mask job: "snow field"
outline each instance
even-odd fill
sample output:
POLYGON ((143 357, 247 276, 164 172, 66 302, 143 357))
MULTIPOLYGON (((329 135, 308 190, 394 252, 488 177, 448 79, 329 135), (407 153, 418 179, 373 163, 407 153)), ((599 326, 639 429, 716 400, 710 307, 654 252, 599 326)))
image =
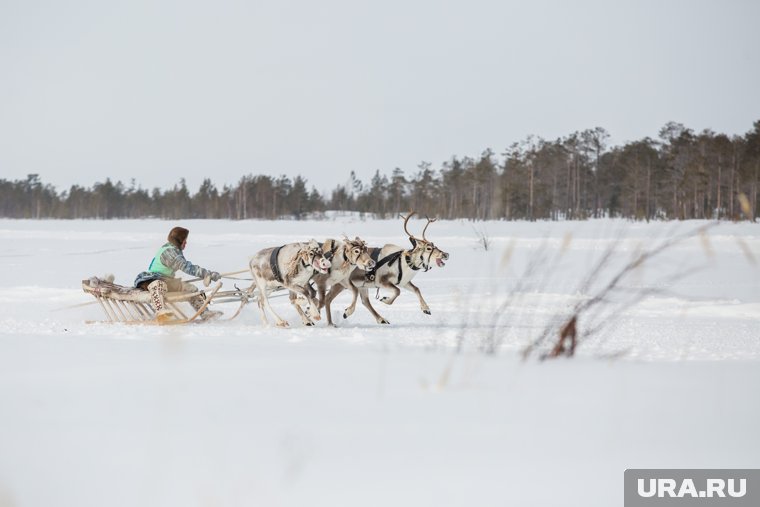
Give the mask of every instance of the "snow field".
MULTIPOLYGON (((423 316, 414 295, 405 291, 391 308, 376 301, 374 305, 393 324, 380 327, 360 305, 348 321, 339 317, 350 298, 342 294, 332 307, 338 328, 304 328, 283 297, 272 302, 293 327, 285 330, 262 326, 255 304, 234 321, 168 328, 84 324, 83 320, 103 318, 97 305, 58 309, 88 301, 78 284, 91 274, 115 273, 117 283, 128 284, 146 265, 174 222, 157 221, 0 221, 0 259, 3 269, 0 329, 0 506, 410 505, 622 505, 622 472, 627 468, 758 468, 760 452, 758 388, 760 384, 760 225, 726 223, 676 246, 635 272, 605 310, 581 319, 580 326, 602 324, 602 331, 582 343, 574 360, 522 361, 519 352, 549 325, 561 323, 577 301, 587 300, 637 252, 704 222, 642 224, 607 220, 576 223, 483 223, 492 245, 484 252, 469 222, 435 222, 427 236, 452 256, 446 266, 415 278, 433 312, 423 316), (612 243, 618 252, 587 288, 583 283, 612 243), (626 302, 643 288, 658 290, 634 306, 626 302), (670 281, 672 273, 694 267, 692 276, 670 281)), ((263 222, 181 221, 191 232, 187 255, 191 261, 223 272, 241 269, 256 250, 288 241, 359 235, 374 246, 389 242, 408 246, 400 221, 365 221, 347 217, 325 222, 263 222)))

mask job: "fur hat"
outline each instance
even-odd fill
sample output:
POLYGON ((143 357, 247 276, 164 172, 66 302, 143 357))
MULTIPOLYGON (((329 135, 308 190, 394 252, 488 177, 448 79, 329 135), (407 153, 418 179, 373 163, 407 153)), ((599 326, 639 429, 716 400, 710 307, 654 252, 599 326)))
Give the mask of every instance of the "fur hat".
POLYGON ((178 248, 182 248, 182 243, 186 240, 189 234, 189 230, 182 227, 174 227, 170 232, 168 236, 168 242, 172 244, 178 248))

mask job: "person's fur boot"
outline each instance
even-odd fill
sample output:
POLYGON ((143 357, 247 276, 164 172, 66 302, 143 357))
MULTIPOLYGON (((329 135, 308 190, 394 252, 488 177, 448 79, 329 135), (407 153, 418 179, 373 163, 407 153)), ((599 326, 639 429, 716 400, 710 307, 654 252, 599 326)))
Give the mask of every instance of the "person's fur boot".
POLYGON ((168 290, 167 285, 163 280, 155 280, 149 284, 147 288, 150 294, 151 305, 156 312, 156 319, 159 323, 168 321, 174 319, 174 313, 170 310, 166 309, 164 299, 164 297, 168 290))
MULTIPOLYGON (((219 317, 223 312, 210 310, 207 306, 199 316, 203 320, 208 320, 219 317)), ((202 308, 206 301, 204 296, 200 295, 191 299, 190 298, 190 303, 197 312, 201 308, 202 308)))

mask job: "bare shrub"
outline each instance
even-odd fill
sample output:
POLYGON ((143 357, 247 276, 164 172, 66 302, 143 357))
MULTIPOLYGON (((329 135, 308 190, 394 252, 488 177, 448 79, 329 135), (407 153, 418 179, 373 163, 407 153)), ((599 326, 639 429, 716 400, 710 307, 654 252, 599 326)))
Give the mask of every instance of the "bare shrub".
MULTIPOLYGON (((660 254, 689 239, 699 236, 706 254, 711 257, 711 249, 705 233, 719 222, 711 222, 697 228, 664 240, 652 248, 638 251, 631 260, 623 265, 606 284, 591 293, 589 297, 579 301, 557 329, 556 323, 549 323, 540 335, 523 350, 523 358, 527 359, 537 352, 543 350, 538 358, 545 359, 563 356, 572 357, 577 346, 615 323, 621 314, 648 296, 665 292, 657 286, 667 286, 700 270, 702 266, 680 268, 653 286, 630 289, 622 286, 623 282, 660 254), (553 346, 547 351, 547 343, 552 343, 552 336, 557 336, 553 346), (579 321, 589 322, 584 329, 580 329, 579 321), (612 295, 619 295, 621 299, 614 299, 612 295)), ((615 241, 606 250, 594 267, 590 270, 582 284, 582 293, 586 294, 610 262, 619 256, 618 245, 619 241, 615 241)))
POLYGON ((491 241, 490 237, 487 232, 485 226, 478 228, 473 224, 473 230, 476 236, 478 245, 483 248, 484 251, 488 251, 491 245, 491 241))

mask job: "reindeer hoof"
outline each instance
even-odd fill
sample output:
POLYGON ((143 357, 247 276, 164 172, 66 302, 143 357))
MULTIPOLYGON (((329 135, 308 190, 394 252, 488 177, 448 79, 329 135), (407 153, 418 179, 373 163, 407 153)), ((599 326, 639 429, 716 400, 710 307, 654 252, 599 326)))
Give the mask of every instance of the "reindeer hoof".
POLYGON ((384 319, 379 320, 378 323, 381 324, 390 324, 390 322, 383 318, 384 319))
POLYGON ((278 322, 276 325, 281 328, 289 328, 289 323, 286 321, 281 321, 283 322, 278 322))
POLYGON ((423 309, 423 313, 428 314, 426 315, 431 315, 431 311, 429 309, 425 309, 424 311, 423 309))
POLYGON ((383 297, 379 300, 383 303, 389 305, 391 304, 388 297, 383 297))
POLYGON ((313 326, 315 325, 314 322, 309 322, 305 323, 305 326, 313 326))
POLYGON ((345 313, 343 313, 343 319, 347 319, 349 316, 349 314, 345 313))

